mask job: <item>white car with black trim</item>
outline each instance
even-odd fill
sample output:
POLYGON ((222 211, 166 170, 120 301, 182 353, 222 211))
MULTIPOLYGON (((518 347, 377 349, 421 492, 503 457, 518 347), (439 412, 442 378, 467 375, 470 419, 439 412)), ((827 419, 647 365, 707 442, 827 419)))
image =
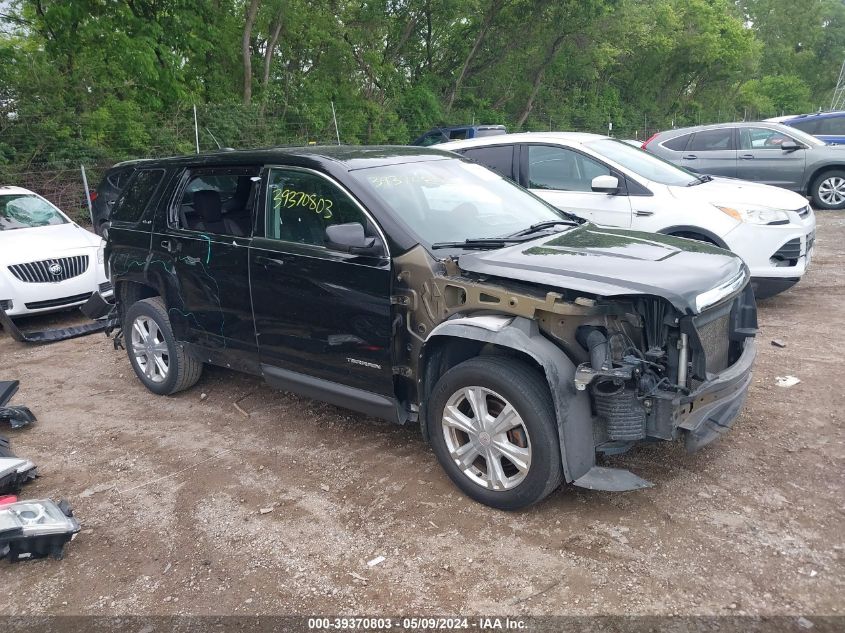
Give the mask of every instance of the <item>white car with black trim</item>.
POLYGON ((744 259, 751 272, 753 285, 758 298, 765 298, 786 290, 802 278, 812 258, 816 224, 814 213, 803 196, 780 188, 735 179, 695 174, 623 142, 606 136, 583 133, 522 133, 444 143, 440 148, 457 152, 517 182, 560 209, 597 224, 665 234, 708 242, 730 250, 744 259))
POLYGON ((105 271, 103 252, 105 243, 100 237, 73 222, 60 210, 44 198, 24 188, 5 186, 0 188, 0 307, 11 317, 61 310, 82 305, 95 291, 108 296, 111 292, 111 285, 105 271))

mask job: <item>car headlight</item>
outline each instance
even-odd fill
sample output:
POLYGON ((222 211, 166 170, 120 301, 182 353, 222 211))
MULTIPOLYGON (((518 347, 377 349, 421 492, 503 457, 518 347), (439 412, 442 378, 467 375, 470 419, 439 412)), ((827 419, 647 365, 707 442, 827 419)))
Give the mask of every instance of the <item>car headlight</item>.
POLYGON ((716 208, 738 221, 761 225, 769 225, 788 224, 790 220, 788 214, 785 210, 756 205, 714 204, 716 208))

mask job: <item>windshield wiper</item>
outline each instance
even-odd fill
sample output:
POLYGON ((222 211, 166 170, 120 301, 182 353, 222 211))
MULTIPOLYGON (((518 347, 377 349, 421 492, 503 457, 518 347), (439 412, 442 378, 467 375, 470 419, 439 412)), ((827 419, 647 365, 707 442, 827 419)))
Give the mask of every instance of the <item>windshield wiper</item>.
POLYGON ((513 244, 527 241, 527 238, 513 237, 504 237, 500 238, 473 238, 462 241, 444 242, 435 243, 431 245, 431 249, 458 248, 501 248, 509 244, 513 244))
MULTIPOLYGON (((518 237, 527 235, 549 228, 559 225, 577 226, 580 225, 581 221, 577 221, 573 220, 553 220, 545 221, 534 224, 527 228, 519 231, 508 237, 518 237)), ((574 218, 577 216, 571 216, 574 218)))
POLYGON ((685 186, 694 186, 712 181, 713 177, 709 175, 703 174, 696 174, 696 180, 690 182, 685 186))

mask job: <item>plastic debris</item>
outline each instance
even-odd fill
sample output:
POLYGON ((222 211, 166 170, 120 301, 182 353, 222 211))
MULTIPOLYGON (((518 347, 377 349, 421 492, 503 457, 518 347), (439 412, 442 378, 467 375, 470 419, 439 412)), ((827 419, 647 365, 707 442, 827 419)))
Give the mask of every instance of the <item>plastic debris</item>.
POLYGON ((372 567, 376 566, 380 564, 386 560, 384 556, 377 556, 377 557, 367 562, 368 567, 372 567))
POLYGON ((51 556, 57 559, 63 558, 65 545, 80 531, 80 526, 67 502, 62 500, 58 504, 49 499, 21 501, 0 506, 0 558, 8 558, 11 562, 51 556))
POLYGON ((783 341, 779 339, 773 339, 771 342, 772 345, 779 348, 785 348, 787 344, 783 341))
POLYGON ((37 469, 34 463, 28 460, 15 457, 0 457, 0 494, 15 493, 19 491, 25 483, 37 477, 37 469))
POLYGON ((20 405, 16 406, 12 406, 0 407, 0 421, 8 422, 12 429, 20 428, 38 420, 28 407, 20 405))
POLYGON ((26 332, 19 330, 12 320, 6 313, 4 309, 0 308, 0 324, 7 333, 15 340, 22 343, 48 343, 70 339, 106 330, 109 325, 108 321, 97 321, 82 325, 40 331, 26 332))
POLYGON ((803 629, 810 629, 814 627, 814 623, 801 615, 797 620, 797 625, 803 629))
POLYGON ((780 376, 776 377, 776 382, 777 386, 782 387, 788 388, 800 383, 802 381, 798 378, 790 375, 785 376, 781 377, 780 376))

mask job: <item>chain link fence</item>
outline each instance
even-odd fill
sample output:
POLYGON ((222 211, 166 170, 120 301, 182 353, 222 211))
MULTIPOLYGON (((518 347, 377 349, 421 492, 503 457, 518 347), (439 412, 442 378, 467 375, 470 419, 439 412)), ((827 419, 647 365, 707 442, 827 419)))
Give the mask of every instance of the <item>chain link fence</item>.
MULTIPOLYGON (((337 129, 329 107, 307 119, 292 120, 284 110, 234 104, 196 106, 196 117, 192 106, 141 120, 136 117, 125 120, 92 120, 82 116, 58 123, 55 114, 31 114, 25 117, 10 115, 0 119, 0 185, 13 185, 28 188, 44 196, 79 222, 87 225, 89 217, 81 170, 84 164, 90 188, 95 189, 110 166, 123 160, 193 153, 198 148, 203 152, 226 148, 240 149, 277 146, 300 146, 308 144, 335 144, 339 135, 341 143, 391 142, 408 143, 431 128, 414 128, 394 119, 390 134, 379 130, 377 121, 365 126, 366 132, 355 138, 348 130, 361 130, 361 113, 337 111, 337 129)), ((644 140, 662 128, 651 126, 644 116, 642 126, 610 124, 598 129, 535 112, 524 129, 534 131, 578 131, 610 134, 618 138, 644 140)), ((453 121, 458 124, 493 124, 470 117, 468 121, 453 121)), ((505 125, 512 130, 514 125, 505 121, 505 125)))

